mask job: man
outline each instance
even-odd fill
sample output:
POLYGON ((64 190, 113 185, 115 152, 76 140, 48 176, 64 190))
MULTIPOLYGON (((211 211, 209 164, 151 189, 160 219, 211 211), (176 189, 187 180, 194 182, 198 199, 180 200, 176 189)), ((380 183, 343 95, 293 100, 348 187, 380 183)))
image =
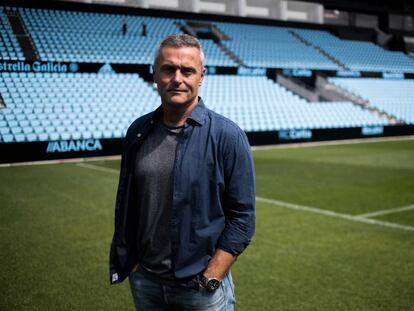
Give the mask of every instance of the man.
POLYGON ((153 112, 139 118, 129 127, 125 139, 115 213, 115 230, 110 253, 110 283, 118 283, 129 277, 136 310, 233 310, 234 293, 230 270, 232 264, 249 243, 255 228, 255 192, 253 164, 249 144, 243 131, 231 121, 207 109, 198 94, 204 75, 204 57, 202 49, 197 39, 188 35, 173 35, 164 39, 157 50, 154 66, 154 78, 161 100, 161 106, 153 112))

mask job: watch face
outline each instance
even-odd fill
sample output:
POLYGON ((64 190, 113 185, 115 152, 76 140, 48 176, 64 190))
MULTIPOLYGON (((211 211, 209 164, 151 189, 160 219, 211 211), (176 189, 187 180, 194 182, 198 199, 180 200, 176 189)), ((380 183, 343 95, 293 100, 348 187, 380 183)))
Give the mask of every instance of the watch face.
POLYGON ((216 279, 210 279, 207 283, 207 289, 211 291, 214 291, 219 288, 220 284, 220 281, 216 279))

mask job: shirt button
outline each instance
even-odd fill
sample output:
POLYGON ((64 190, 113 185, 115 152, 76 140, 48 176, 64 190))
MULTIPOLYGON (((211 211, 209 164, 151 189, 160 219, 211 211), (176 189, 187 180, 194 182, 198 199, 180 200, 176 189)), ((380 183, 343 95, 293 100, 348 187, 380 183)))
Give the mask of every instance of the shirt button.
POLYGON ((137 136, 139 139, 141 137, 141 133, 138 133, 137 136))
POLYGON ((152 120, 151 119, 150 124, 153 124, 155 122, 152 120))

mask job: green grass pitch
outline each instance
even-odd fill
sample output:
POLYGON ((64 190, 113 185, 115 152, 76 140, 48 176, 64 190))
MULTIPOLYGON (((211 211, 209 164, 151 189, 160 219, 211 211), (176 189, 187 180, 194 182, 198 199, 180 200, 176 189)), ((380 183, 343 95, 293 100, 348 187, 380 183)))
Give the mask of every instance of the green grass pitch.
MULTIPOLYGON (((414 140, 405 140, 293 148, 279 148, 254 151, 257 186, 257 232, 251 244, 238 260, 233 269, 237 300, 237 310, 414 310, 414 140)), ((1 238, 0 275, 0 310, 133 310, 132 302, 127 282, 113 287, 108 285, 108 250, 112 234, 115 193, 118 179, 119 161, 106 161, 93 162, 4 167, 0 167, 0 234, 1 238)))

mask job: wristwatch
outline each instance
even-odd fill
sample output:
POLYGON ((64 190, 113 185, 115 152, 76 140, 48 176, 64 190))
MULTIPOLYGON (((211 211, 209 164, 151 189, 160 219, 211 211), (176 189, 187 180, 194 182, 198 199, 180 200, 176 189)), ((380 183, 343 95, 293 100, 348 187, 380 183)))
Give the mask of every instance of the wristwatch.
POLYGON ((214 291, 218 289, 220 287, 221 281, 221 280, 214 278, 208 278, 204 276, 202 276, 200 282, 200 283, 203 288, 205 288, 210 291, 214 291))

